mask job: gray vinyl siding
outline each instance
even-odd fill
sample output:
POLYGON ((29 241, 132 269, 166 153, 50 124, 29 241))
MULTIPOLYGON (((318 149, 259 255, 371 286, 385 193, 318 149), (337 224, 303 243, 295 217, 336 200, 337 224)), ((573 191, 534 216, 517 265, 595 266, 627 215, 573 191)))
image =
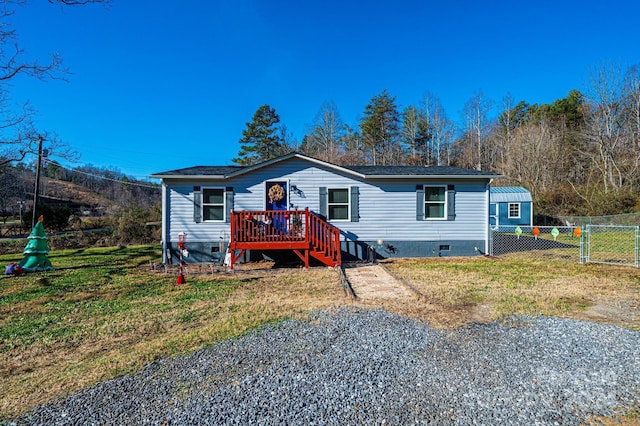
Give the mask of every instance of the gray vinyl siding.
POLYGON ((333 170, 327 170, 298 158, 292 158, 231 179, 223 180, 206 180, 183 182, 165 178, 167 189, 167 205, 170 211, 166 242, 176 241, 179 232, 187 232, 187 242, 210 242, 228 239, 229 224, 225 222, 194 222, 193 197, 194 186, 207 187, 233 187, 233 210, 263 210, 265 206, 264 182, 268 180, 285 180, 299 189, 300 195, 290 191, 289 200, 295 210, 307 208, 319 213, 319 187, 338 188, 358 187, 359 222, 341 221, 333 223, 350 237, 362 241, 390 240, 399 241, 486 240, 488 219, 488 192, 486 179, 452 179, 447 181, 404 179, 369 181, 365 183, 349 175, 342 175, 333 170), (421 221, 416 220, 416 184, 455 184, 455 220, 421 221))

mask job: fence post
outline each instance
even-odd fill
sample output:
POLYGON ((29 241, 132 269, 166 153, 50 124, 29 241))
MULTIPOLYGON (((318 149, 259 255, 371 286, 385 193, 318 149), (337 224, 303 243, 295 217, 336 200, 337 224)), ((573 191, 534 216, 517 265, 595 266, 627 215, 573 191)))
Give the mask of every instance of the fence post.
POLYGON ((492 256, 494 255, 493 248, 493 239, 494 231, 493 227, 489 224, 488 229, 489 227, 488 233, 489 237, 487 254, 490 256, 492 256))
POLYGON ((585 264, 585 241, 586 237, 585 236, 587 232, 587 228, 585 227, 584 231, 580 236, 580 264, 585 264))
POLYGON ((638 263, 638 257, 640 254, 640 226, 636 226, 636 268, 640 266, 638 263))

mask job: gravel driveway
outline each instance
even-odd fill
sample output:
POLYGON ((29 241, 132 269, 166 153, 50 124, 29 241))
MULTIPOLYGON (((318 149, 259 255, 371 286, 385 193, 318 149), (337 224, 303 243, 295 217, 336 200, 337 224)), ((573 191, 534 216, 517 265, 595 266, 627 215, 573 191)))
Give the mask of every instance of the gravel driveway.
POLYGON ((476 324, 453 330, 438 330, 420 322, 379 310, 344 309, 336 311, 315 313, 309 321, 288 320, 188 355, 152 363, 136 374, 102 383, 67 398, 40 406, 27 415, 15 420, 15 424, 62 424, 246 425, 250 424, 279 425, 434 424, 485 425, 579 425, 588 415, 611 416, 615 410, 640 407, 640 332, 583 321, 541 317, 515 317, 502 323, 476 324))

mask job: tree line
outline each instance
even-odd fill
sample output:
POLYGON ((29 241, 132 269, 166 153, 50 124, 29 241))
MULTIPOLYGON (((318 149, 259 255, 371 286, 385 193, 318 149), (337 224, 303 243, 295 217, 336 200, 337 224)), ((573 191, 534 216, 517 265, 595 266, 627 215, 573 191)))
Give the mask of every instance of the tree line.
MULTIPOLYGON (((640 211, 640 67, 603 66, 590 72, 590 83, 581 91, 572 89, 566 97, 547 104, 533 104, 507 96, 497 105, 478 91, 464 106, 463 119, 459 122, 452 120, 435 94, 425 94, 419 104, 400 108, 394 96, 385 90, 375 96, 364 106, 362 119, 357 123, 344 123, 336 104, 323 104, 301 141, 295 140, 274 109, 268 105, 260 106, 242 134, 238 156, 234 161, 239 164, 253 164, 294 150, 336 164, 398 165, 402 164, 459 166, 497 172, 505 176, 497 184, 524 186, 532 192, 538 213, 553 215, 598 215, 640 211)), ((11 99, 11 82, 17 75, 40 79, 65 79, 68 73, 59 54, 32 60, 20 46, 19 38, 10 21, 24 3, 20 0, 3 0, 0 16, 0 165, 0 180, 5 192, 26 194, 28 185, 26 179, 15 180, 13 175, 20 172, 21 163, 28 155, 38 155, 38 141, 46 140, 51 156, 72 159, 75 155, 52 131, 39 128, 35 120, 35 111, 29 103, 15 105, 11 99)), ((58 7, 84 7, 89 4, 106 4, 109 0, 48 0, 48 4, 58 7)), ((85 184, 100 187, 101 181, 78 177, 85 184)), ((13 200, 6 199, 0 209, 7 209, 13 200)), ((122 196, 113 188, 112 198, 122 196)))
POLYGON ((533 104, 506 96, 498 106, 479 91, 465 104, 461 123, 453 122, 436 95, 426 94, 419 105, 411 105, 400 109, 394 96, 385 89, 366 104, 360 122, 353 127, 343 121, 336 104, 328 103, 322 106, 300 142, 293 139, 274 108, 267 104, 259 107, 243 132, 238 155, 233 161, 240 165, 250 165, 294 151, 340 165, 447 165, 496 172, 505 177, 494 183, 498 185, 522 185, 532 192, 537 213, 549 215, 605 215, 640 211, 640 66, 625 68, 613 65, 603 65, 590 73, 590 83, 583 91, 572 89, 565 97, 548 104, 533 104))

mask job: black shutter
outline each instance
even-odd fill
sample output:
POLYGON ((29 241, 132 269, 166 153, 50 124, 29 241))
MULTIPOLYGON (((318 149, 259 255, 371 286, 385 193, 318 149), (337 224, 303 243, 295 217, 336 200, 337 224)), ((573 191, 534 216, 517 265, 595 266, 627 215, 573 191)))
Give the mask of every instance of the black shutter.
POLYGON ((327 188, 325 187, 320 187, 319 190, 319 213, 325 217, 326 219, 327 215, 327 209, 328 211, 327 204, 328 204, 327 197, 327 188))
POLYGON ((416 221, 424 221, 425 217, 425 213, 424 210, 425 206, 425 202, 424 185, 416 185, 416 221))
POLYGON ((233 187, 226 187, 225 192, 226 202, 225 215, 225 219, 226 223, 230 223, 231 212, 233 211, 234 196, 233 187))
POLYGON ((350 217, 351 222, 359 222, 359 187, 355 186, 351 188, 351 198, 350 202, 351 218, 350 217))
POLYGON ((451 221, 455 220, 455 186, 453 185, 448 185, 447 190, 447 221, 451 221))
POLYGON ((198 223, 202 221, 202 195, 200 186, 193 186, 193 202, 194 206, 193 217, 194 222, 198 223))

